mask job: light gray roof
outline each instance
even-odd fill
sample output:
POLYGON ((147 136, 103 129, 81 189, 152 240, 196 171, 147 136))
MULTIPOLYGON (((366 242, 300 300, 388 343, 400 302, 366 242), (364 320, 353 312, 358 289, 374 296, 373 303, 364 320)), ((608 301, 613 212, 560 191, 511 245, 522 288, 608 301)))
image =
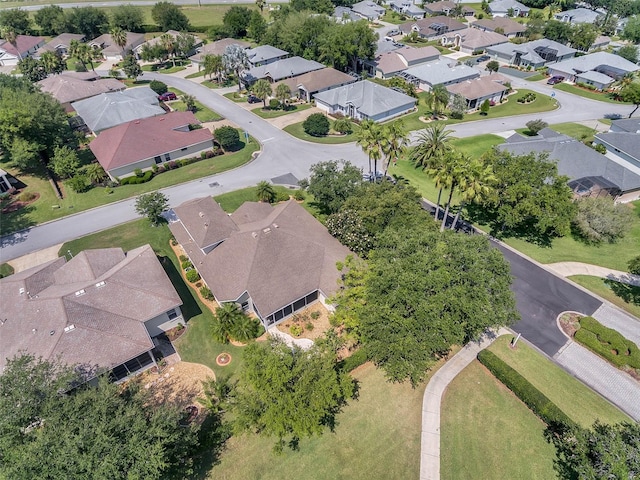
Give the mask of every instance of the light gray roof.
POLYGON ((634 72, 640 69, 637 65, 627 60, 620 56, 606 52, 597 52, 565 60, 553 65, 553 70, 563 72, 570 75, 591 70, 597 71, 601 73, 610 73, 620 75, 630 72, 634 72))
POLYGON ((426 12, 425 10, 412 3, 406 8, 405 12, 412 15, 416 15, 425 14, 426 12))
MULTIPOLYGON (((545 48, 552 49, 557 51, 557 56, 564 56, 570 54, 575 54, 577 50, 549 39, 541 39, 520 44, 507 43, 486 48, 489 53, 494 52, 512 56, 517 52, 521 53, 523 59, 535 64, 545 62, 545 61, 536 51, 536 49, 545 48)), ((554 70, 559 65, 565 62, 554 64, 554 70)))
POLYGON ((354 83, 315 94, 315 99, 329 105, 338 105, 345 106, 352 103, 362 114, 372 117, 408 104, 414 104, 416 99, 405 94, 366 80, 354 83))
POLYGON ((557 161, 559 173, 567 176, 572 180, 592 176, 600 176, 615 184, 624 192, 640 189, 640 176, 589 147, 579 141, 546 128, 541 131, 536 137, 526 137, 516 134, 506 140, 508 142, 497 147, 515 154, 526 154, 532 152, 540 153, 549 152, 549 158, 557 161))
POLYGON ((205 55, 223 55, 227 46, 233 45, 237 45, 244 49, 250 46, 250 44, 244 41, 230 38, 226 38, 205 44, 198 49, 198 52, 189 58, 192 62, 200 63, 205 55))
POLYGON ((334 8, 333 17, 342 20, 345 16, 350 21, 357 21, 363 19, 354 12, 349 7, 338 6, 334 8))
POLYGON ((262 45, 255 48, 246 50, 247 56, 251 64, 254 64, 271 60, 279 58, 288 55, 288 52, 272 46, 268 45, 262 45))
POLYGON ((125 253, 119 248, 88 250, 80 253, 68 262, 60 258, 15 274, 0 280, 0 295, 2 299, 2 309, 0 329, 0 373, 6 361, 24 351, 46 359, 53 359, 60 355, 62 361, 70 365, 80 364, 91 367, 95 366, 110 369, 153 348, 153 344, 143 323, 182 304, 181 300, 149 244, 125 253))
POLYGON ((640 163, 640 135, 635 132, 608 132, 606 133, 600 133, 596 135, 596 138, 605 143, 635 159, 640 163))
POLYGON ((628 132, 636 133, 640 133, 640 118, 626 118, 624 119, 618 119, 612 121, 612 126, 620 130, 628 132))
POLYGON ((414 77, 432 86, 451 82, 460 81, 476 78, 480 76, 480 72, 473 68, 463 64, 457 65, 450 60, 438 60, 440 61, 431 62, 407 69, 405 73, 414 77))
POLYGON ((384 14, 385 9, 374 2, 369 0, 363 0, 363 1, 356 3, 351 7, 353 11, 363 16, 370 18, 376 18, 383 14, 384 14))
POLYGON ((587 71, 577 75, 578 78, 595 82, 600 84, 607 85, 613 82, 615 80, 609 76, 605 74, 594 71, 587 71))
POLYGON ((489 10, 492 12, 506 12, 510 9, 518 9, 522 12, 527 12, 531 10, 528 7, 521 3, 515 0, 494 0, 489 3, 489 10))
POLYGON ((87 99, 72 103, 73 107, 92 131, 97 132, 127 122, 164 114, 165 112, 158 104, 157 94, 148 87, 137 87, 118 92, 106 93, 87 99))
POLYGON ((594 23, 596 19, 602 15, 601 13, 585 8, 580 7, 575 9, 564 11, 556 14, 555 17, 557 20, 570 22, 571 23, 594 23))
POLYGON ((294 57, 278 60, 269 64, 254 67, 245 72, 245 78, 250 82, 260 79, 270 77, 273 82, 286 78, 303 74, 308 72, 325 68, 323 64, 315 61, 309 60, 297 56, 294 57))

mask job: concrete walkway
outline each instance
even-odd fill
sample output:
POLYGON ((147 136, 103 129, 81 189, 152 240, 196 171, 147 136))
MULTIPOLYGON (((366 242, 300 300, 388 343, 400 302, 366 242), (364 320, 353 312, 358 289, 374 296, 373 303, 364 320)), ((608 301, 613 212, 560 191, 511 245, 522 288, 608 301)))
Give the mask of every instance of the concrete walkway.
POLYGON ((442 397, 449 383, 466 367, 476 358, 478 352, 489 346, 498 336, 511 334, 508 330, 501 328, 497 335, 493 332, 486 334, 477 342, 470 342, 452 358, 443 365, 432 377, 426 387, 423 399, 422 414, 420 480, 440 480, 440 414, 442 397))
POLYGON ((640 286, 640 276, 631 274, 627 272, 620 271, 598 266, 577 262, 559 262, 544 265, 547 268, 564 277, 575 275, 583 275, 594 276, 611 280, 636 286, 640 286))
POLYGON ((297 339, 286 333, 280 331, 274 326, 267 329, 267 334, 273 337, 281 340, 290 347, 296 346, 304 350, 311 348, 314 344, 313 340, 303 338, 297 339))

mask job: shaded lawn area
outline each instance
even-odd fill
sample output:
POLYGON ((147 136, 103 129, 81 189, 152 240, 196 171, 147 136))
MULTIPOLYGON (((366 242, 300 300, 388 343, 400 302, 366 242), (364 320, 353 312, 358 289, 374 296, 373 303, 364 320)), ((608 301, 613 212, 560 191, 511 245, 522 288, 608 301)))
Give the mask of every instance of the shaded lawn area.
POLYGON ((568 278, 598 295, 631 314, 640 318, 640 287, 635 286, 593 276, 583 275, 568 276, 568 278))
POLYGON ((161 64, 145 65, 141 67, 143 71, 150 72, 157 72, 165 74, 170 74, 185 70, 187 62, 181 61, 176 61, 176 65, 173 66, 172 62, 168 61, 167 63, 161 64), (182 62, 185 65, 181 65, 182 62))
POLYGON ((353 123, 353 132, 347 135, 337 136, 332 135, 321 137, 315 137, 307 134, 302 126, 303 122, 299 122, 285 127, 283 130, 296 138, 310 142, 326 144, 338 144, 354 142, 356 141, 356 132, 360 129, 358 125, 353 123))
POLYGON ((217 375, 234 375, 242 362, 242 347, 219 344, 213 340, 209 332, 213 321, 213 316, 209 309, 202 304, 193 290, 186 284, 180 273, 180 265, 169 244, 171 233, 166 225, 151 227, 147 219, 141 219, 65 243, 59 251, 59 255, 65 255, 68 249, 75 255, 85 249, 121 247, 125 252, 145 244, 150 244, 156 253, 183 302, 182 310, 188 326, 187 330, 178 340, 175 345, 184 361, 204 364, 212 369, 217 375), (216 355, 223 352, 231 353, 233 360, 229 365, 220 368, 215 362, 216 355), (163 256, 168 260, 162 261, 163 256))
POLYGON ((10 214, 2 214, 0 223, 3 235, 43 222, 63 217, 67 215, 121 200, 159 189, 215 174, 240 166, 250 161, 252 153, 260 149, 258 144, 253 138, 247 146, 242 140, 240 151, 196 162, 183 167, 160 174, 152 178, 149 182, 136 185, 124 185, 113 188, 111 195, 106 188, 96 187, 84 193, 77 193, 64 185, 64 198, 58 200, 47 180, 29 175, 22 175, 5 163, 0 162, 0 167, 13 174, 28 186, 22 191, 40 193, 40 198, 26 208, 10 214), (56 204, 60 208, 53 208, 56 204))
POLYGON ((232 101, 238 103, 246 103, 247 101, 247 96, 245 95, 241 95, 237 92, 231 92, 223 95, 223 96, 232 101))
POLYGON ((586 98, 599 101, 610 103, 626 105, 633 105, 630 103, 616 100, 608 93, 598 92, 581 88, 577 86, 564 83, 558 83, 553 88, 569 93, 577 95, 586 98))
POLYGON ((314 105, 310 103, 305 104, 291 105, 285 109, 272 110, 268 108, 265 110, 261 107, 250 110, 255 114, 262 118, 266 119, 270 119, 275 118, 294 113, 306 110, 314 105))
POLYGON ((623 421, 629 421, 629 417, 612 404, 524 342, 519 341, 515 350, 508 346, 513 336, 505 335, 496 340, 489 349, 522 375, 544 394, 572 419, 584 427, 590 427, 598 418, 601 422, 611 424, 623 421))
POLYGON ((542 437, 546 426, 519 399, 475 359, 449 385, 444 395, 441 410, 441 480, 468 479, 536 479, 545 480, 557 477, 552 467, 556 449, 542 437))
POLYGON ((351 374, 360 382, 359 400, 350 402, 338 416, 335 433, 325 432, 322 436, 302 439, 297 452, 286 451, 283 455, 275 455, 271 452, 276 439, 262 437, 255 434, 233 437, 226 443, 226 450, 221 456, 219 464, 213 467, 207 478, 275 480, 291 478, 303 478, 307 480, 333 480, 337 479, 368 480, 372 479, 399 480, 418 478, 420 459, 421 409, 425 383, 414 389, 407 383, 388 383, 381 372, 370 363, 366 363, 351 374))
POLYGON ((190 79, 197 78, 205 76, 205 70, 199 70, 198 72, 192 73, 185 76, 186 79, 190 79))
POLYGON ((150 84, 150 80, 144 80, 130 79, 126 78, 124 79, 120 79, 120 81, 126 85, 128 87, 141 86, 150 84))

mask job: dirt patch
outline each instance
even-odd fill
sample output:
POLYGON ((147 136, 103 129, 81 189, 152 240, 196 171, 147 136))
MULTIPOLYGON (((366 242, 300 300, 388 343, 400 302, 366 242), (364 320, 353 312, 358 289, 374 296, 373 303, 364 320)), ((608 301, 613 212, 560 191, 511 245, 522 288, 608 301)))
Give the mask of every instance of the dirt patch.
POLYGON ((304 338, 314 340, 324 335, 331 327, 329 320, 329 313, 322 303, 316 301, 316 303, 295 314, 283 322, 277 325, 277 329, 282 332, 291 335, 295 338, 304 338), (295 333, 295 329, 301 330, 301 335, 295 335, 292 331, 292 326, 295 333))
POLYGON ((560 317, 559 322, 560 326, 566 335, 567 335, 571 338, 573 338, 576 332, 580 327, 579 322, 583 315, 576 313, 565 313, 560 317))

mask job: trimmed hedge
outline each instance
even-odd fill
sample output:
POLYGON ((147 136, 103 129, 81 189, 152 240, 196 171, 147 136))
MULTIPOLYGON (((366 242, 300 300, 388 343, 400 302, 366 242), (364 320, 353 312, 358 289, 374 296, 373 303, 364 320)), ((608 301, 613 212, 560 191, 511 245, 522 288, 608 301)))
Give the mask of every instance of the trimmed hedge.
POLYGON ((548 424, 552 424, 563 423, 567 425, 573 425, 574 423, 570 418, 524 377, 492 352, 485 349, 479 352, 477 357, 480 362, 491 371, 491 373, 507 387, 541 419, 548 424))
POLYGON ((190 270, 186 272, 186 278, 190 283, 194 283, 200 280, 200 276, 196 270, 190 270))
POLYGON ((342 368, 346 371, 350 372, 368 361, 368 358, 364 348, 361 347, 350 356, 344 359, 341 363, 342 368))
POLYGON ((616 330, 606 327, 591 317, 584 317, 580 319, 580 328, 575 333, 574 338, 580 343, 597 354, 603 357, 618 367, 622 367, 626 365, 633 368, 640 369, 640 351, 637 345, 633 342, 627 339, 616 330))
POLYGON ((138 184, 145 183, 151 180, 153 173, 152 171, 147 171, 141 176, 132 176, 123 178, 119 181, 121 185, 125 185, 138 184))

